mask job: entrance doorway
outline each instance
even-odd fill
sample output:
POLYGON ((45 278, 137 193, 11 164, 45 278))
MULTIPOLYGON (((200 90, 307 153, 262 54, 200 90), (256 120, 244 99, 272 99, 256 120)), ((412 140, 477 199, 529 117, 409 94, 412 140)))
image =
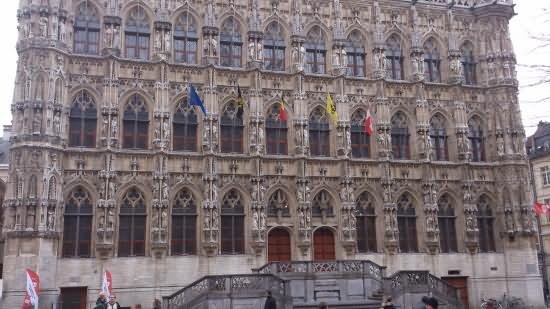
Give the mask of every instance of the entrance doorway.
POLYGON ((441 279, 457 289, 459 294, 459 298, 462 303, 463 307, 462 308, 468 309, 469 307, 468 291, 467 282, 467 277, 444 277, 441 279))
POLYGON ((61 290, 59 309, 86 309, 87 293, 87 287, 76 287, 66 288, 62 287, 61 290))
POLYGON ((326 228, 320 228, 315 231, 313 236, 314 256, 314 261, 331 261, 336 259, 335 254, 335 245, 334 234, 330 229, 326 228))
POLYGON ((268 262, 276 262, 291 261, 291 244, 290 235, 288 231, 282 228, 275 228, 269 232, 268 237, 268 262))

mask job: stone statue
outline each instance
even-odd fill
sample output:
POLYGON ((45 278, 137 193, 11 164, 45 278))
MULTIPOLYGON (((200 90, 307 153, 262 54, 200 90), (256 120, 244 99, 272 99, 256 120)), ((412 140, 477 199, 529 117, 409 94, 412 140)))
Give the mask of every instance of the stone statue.
POLYGON ((170 52, 171 50, 171 41, 172 39, 171 32, 168 31, 164 33, 164 46, 165 52, 170 52))
POLYGON ((114 200, 116 196, 116 185, 113 181, 109 182, 109 195, 110 193, 109 198, 113 200, 114 200))
POLYGON ((112 48, 119 48, 120 42, 120 31, 119 27, 115 26, 113 26, 113 41, 112 48))
POLYGON ((333 67, 336 68, 340 67, 340 54, 338 50, 339 49, 333 49, 332 62, 333 67))
POLYGON ((42 114, 38 109, 35 113, 33 118, 32 129, 34 133, 39 133, 41 132, 42 118, 42 114))
POLYGON ((66 42, 66 28, 65 21, 61 20, 59 24, 59 40, 64 43, 66 42))
POLYGON ((163 123, 163 137, 165 140, 169 140, 170 138, 170 125, 168 121, 166 119, 163 123))
POLYGON ((105 28, 104 39, 104 43, 105 47, 109 48, 113 48, 114 40, 114 25, 106 25, 105 28))
POLYGON ((44 16, 40 18, 39 21, 40 37, 46 38, 48 34, 48 18, 44 16))
POLYGON ((254 209, 253 212, 253 230, 259 230, 260 228, 260 221, 259 214, 257 209, 254 209))
POLYGON ((263 59, 263 44, 259 43, 257 45, 257 59, 258 61, 262 61, 263 59))
POLYGON ((112 230, 114 227, 114 212, 112 208, 109 208, 108 211, 107 225, 107 229, 112 230))
POLYGON ((118 122, 117 117, 113 116, 111 122, 111 138, 118 138, 118 122))
POLYGON ((248 50, 249 60, 253 61, 257 60, 256 49, 256 44, 253 39, 250 39, 249 42, 248 46, 248 50))
POLYGON ((56 112, 55 114, 54 112, 53 125, 53 130, 54 134, 59 134, 60 132, 60 114, 56 112))
POLYGON ((167 200, 169 196, 169 192, 168 185, 166 182, 163 182, 162 187, 162 198, 163 200, 167 200))
POLYGON ((344 47, 341 51, 341 63, 343 68, 347 68, 348 64, 347 52, 344 47))
POLYGON ((55 227, 55 213, 53 208, 49 208, 47 214, 47 229, 51 231, 53 231, 55 227))
POLYGON ((160 227, 163 229, 166 229, 168 224, 167 211, 167 209, 166 208, 162 208, 161 213, 160 223, 160 227))
POLYGON ((499 157, 503 157, 505 153, 504 144, 504 138, 501 136, 500 135, 497 139, 496 144, 497 154, 499 157))
POLYGON ((154 46, 156 51, 159 52, 162 50, 162 44, 161 40, 162 40, 161 34, 159 30, 158 29, 155 33, 155 41, 154 46))
POLYGON ((300 229, 304 229, 306 228, 305 215, 303 210, 299 210, 298 212, 299 220, 299 227, 300 229))
POLYGON ((106 116, 104 116, 102 117, 103 121, 103 124, 101 132, 101 135, 106 138, 108 134, 108 120, 106 116))
POLYGON ((450 62, 450 71, 452 75, 457 76, 462 76, 463 74, 462 70, 462 66, 460 62, 460 60, 458 57, 453 59, 450 62))

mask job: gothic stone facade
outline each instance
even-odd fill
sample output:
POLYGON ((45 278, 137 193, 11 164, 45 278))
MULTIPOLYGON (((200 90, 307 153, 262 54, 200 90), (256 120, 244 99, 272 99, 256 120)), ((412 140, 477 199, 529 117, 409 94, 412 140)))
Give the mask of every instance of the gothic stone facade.
POLYGON ((112 271, 116 293, 123 304, 149 306, 153 301, 206 274, 246 273, 270 260, 369 259, 388 268, 388 275, 398 270, 426 269, 441 277, 453 275, 467 279, 470 305, 477 305, 482 296, 499 298, 504 293, 522 298, 531 305, 542 305, 541 277, 538 273, 527 161, 517 95, 515 61, 507 23, 514 14, 512 0, 481 1, 397 0, 272 1, 264 0, 21 0, 19 12, 19 60, 14 94, 12 146, 2 231, 5 238, 3 307, 10 308, 21 305, 25 267, 39 271, 42 281, 41 308, 47 308, 71 287, 84 287, 89 302, 96 298, 103 271, 112 271), (187 104, 188 83, 195 85, 207 108, 207 115, 187 104), (331 119, 324 108, 328 92, 334 100, 338 119, 331 119), (367 112, 374 115, 374 135, 365 135, 364 124, 367 112), (239 88, 243 95, 243 107, 236 103, 239 88), (286 117, 280 117, 283 100, 286 117))

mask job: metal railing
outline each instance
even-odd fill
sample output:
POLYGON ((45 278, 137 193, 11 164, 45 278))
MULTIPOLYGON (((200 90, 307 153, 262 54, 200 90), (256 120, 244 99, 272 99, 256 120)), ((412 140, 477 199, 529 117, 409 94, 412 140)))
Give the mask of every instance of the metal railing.
POLYGON ((266 291, 271 291, 274 296, 286 296, 285 281, 271 274, 245 274, 243 275, 230 275, 206 276, 196 281, 184 288, 165 298, 164 301, 166 305, 164 308, 175 309, 181 309, 190 308, 194 305, 204 300, 207 296, 209 297, 217 295, 232 298, 240 294, 253 295, 265 295, 266 291))

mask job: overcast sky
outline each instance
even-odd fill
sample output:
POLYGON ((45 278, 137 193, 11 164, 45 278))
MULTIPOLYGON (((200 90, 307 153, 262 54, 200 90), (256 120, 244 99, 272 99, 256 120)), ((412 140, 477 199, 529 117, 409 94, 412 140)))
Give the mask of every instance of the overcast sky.
MULTIPOLYGON (((550 48, 543 50, 536 50, 538 41, 530 39, 530 35, 539 33, 543 27, 543 8, 550 8, 550 2, 546 0, 515 0, 517 15, 511 20, 511 32, 518 63, 523 64, 543 64, 550 65, 550 48)), ((17 26, 16 13, 19 0, 4 0, 1 5, 0 16, 0 23, 2 31, 2 47, 0 54, 0 124, 11 124, 11 118, 10 105, 12 101, 14 81, 16 69, 17 55, 15 48, 17 37, 17 26)), ((527 134, 532 134, 536 128, 536 124, 542 120, 550 120, 550 101, 535 102, 545 97, 550 97, 550 84, 545 87, 538 87, 532 88, 520 87, 520 98, 523 121, 527 134)), ((540 77, 536 73, 518 66, 518 78, 521 85, 528 85, 540 77)), ((546 21, 550 19, 550 13, 547 13, 546 21)))

